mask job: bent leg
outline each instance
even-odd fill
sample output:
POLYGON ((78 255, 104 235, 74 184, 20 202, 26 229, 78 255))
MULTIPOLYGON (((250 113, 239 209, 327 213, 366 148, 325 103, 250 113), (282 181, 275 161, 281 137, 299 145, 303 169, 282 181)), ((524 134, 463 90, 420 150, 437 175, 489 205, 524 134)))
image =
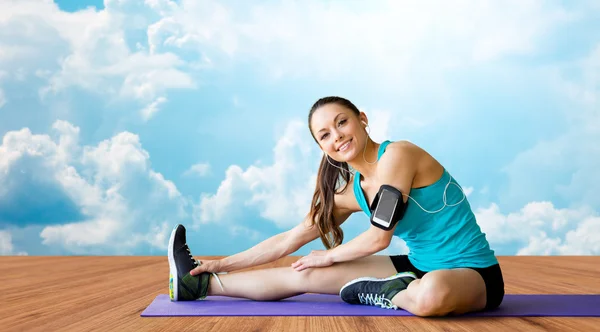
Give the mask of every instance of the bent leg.
POLYGON ((223 291, 215 278, 211 277, 208 295, 219 295, 257 300, 278 300, 304 293, 338 294, 342 286, 351 280, 361 277, 385 278, 395 274, 396 270, 389 256, 379 255, 374 255, 352 261, 336 263, 328 267, 318 268, 310 268, 299 272, 290 267, 273 268, 231 273, 219 276, 224 287, 223 291))
POLYGON ((412 313, 418 316, 443 316, 449 314, 460 314, 483 309, 486 304, 486 288, 484 280, 478 272, 472 269, 464 268, 431 271, 421 278, 410 283, 406 290, 401 291, 391 300, 395 305, 412 313))

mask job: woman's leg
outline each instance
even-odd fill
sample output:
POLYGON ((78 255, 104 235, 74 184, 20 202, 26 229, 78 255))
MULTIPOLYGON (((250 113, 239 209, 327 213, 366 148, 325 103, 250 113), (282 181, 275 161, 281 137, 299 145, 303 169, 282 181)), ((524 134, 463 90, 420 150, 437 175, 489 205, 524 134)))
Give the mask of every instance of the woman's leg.
POLYGON ((393 297, 392 302, 397 306, 419 316, 442 316, 450 313, 455 314, 460 314, 483 309, 486 304, 486 286, 484 280, 478 272, 472 269, 464 268, 458 268, 456 269, 449 269, 432 271, 426 274, 421 278, 410 283, 407 289, 401 291, 393 297))
POLYGON ((208 295, 220 295, 245 298, 256 300, 277 300, 305 293, 339 294, 341 287, 348 282, 359 277, 366 277, 385 278, 393 275, 397 272, 388 255, 374 255, 352 261, 337 263, 328 267, 318 268, 310 268, 299 272, 290 267, 282 267, 231 273, 218 276, 224 287, 223 291, 215 278, 211 277, 208 295))
MULTIPOLYGON (((208 295, 219 295, 244 298, 255 300, 278 300, 305 293, 339 294, 340 288, 350 281, 362 277, 386 278, 397 272, 389 256, 375 255, 348 262, 337 263, 331 266, 323 268, 311 268, 298 272, 290 267, 283 267, 248 271, 219 275, 224 288, 223 291, 215 278, 211 277, 208 295)), ((391 300, 396 306, 419 316, 442 316, 450 313, 459 314, 483 309, 486 304, 486 287, 482 277, 477 271, 465 268, 430 271, 420 279, 412 281, 406 290, 401 291, 391 300)))

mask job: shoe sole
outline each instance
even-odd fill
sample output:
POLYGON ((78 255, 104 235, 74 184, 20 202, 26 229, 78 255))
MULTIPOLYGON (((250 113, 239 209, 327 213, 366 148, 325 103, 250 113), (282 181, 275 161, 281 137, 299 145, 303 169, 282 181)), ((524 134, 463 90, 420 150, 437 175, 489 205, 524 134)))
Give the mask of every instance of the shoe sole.
POLYGON ((401 272, 403 273, 398 273, 392 276, 383 279, 379 278, 371 277, 363 277, 355 279, 345 284, 341 289, 339 293, 340 297, 345 288, 349 286, 358 282, 365 281, 385 281, 392 280, 398 278, 408 277, 412 277, 417 280, 417 275, 412 272, 401 272))
POLYGON ((175 226, 172 231, 169 242, 168 253, 168 258, 170 271, 169 280, 169 293, 171 301, 178 301, 178 284, 179 278, 174 258, 173 246, 174 242, 175 234, 178 226, 175 226))

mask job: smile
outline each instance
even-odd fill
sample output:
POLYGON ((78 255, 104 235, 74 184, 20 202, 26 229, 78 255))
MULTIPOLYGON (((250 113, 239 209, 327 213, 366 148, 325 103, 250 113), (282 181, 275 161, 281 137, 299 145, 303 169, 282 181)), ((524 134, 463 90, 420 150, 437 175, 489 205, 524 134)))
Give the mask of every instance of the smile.
POLYGON ((338 151, 343 151, 347 150, 349 146, 351 141, 353 140, 351 139, 348 141, 339 148, 338 151))

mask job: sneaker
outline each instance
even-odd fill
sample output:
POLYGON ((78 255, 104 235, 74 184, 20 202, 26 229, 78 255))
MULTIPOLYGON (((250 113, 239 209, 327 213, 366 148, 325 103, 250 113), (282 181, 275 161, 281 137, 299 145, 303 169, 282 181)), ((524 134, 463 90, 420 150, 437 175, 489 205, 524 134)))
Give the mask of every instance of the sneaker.
POLYGON ((394 296, 402 290, 406 289, 411 282, 418 278, 413 272, 403 272, 384 279, 380 279, 371 277, 365 277, 356 279, 349 282, 341 288, 340 293, 342 300, 350 304, 361 304, 379 306, 385 309, 399 309, 391 301, 394 296))
POLYGON ((170 237, 168 251, 168 258, 170 271, 169 282, 169 293, 171 301, 191 301, 205 298, 208 292, 208 288, 211 274, 206 272, 196 276, 192 276, 188 273, 198 266, 199 262, 194 259, 186 242, 186 228, 179 224, 174 227, 170 237))

